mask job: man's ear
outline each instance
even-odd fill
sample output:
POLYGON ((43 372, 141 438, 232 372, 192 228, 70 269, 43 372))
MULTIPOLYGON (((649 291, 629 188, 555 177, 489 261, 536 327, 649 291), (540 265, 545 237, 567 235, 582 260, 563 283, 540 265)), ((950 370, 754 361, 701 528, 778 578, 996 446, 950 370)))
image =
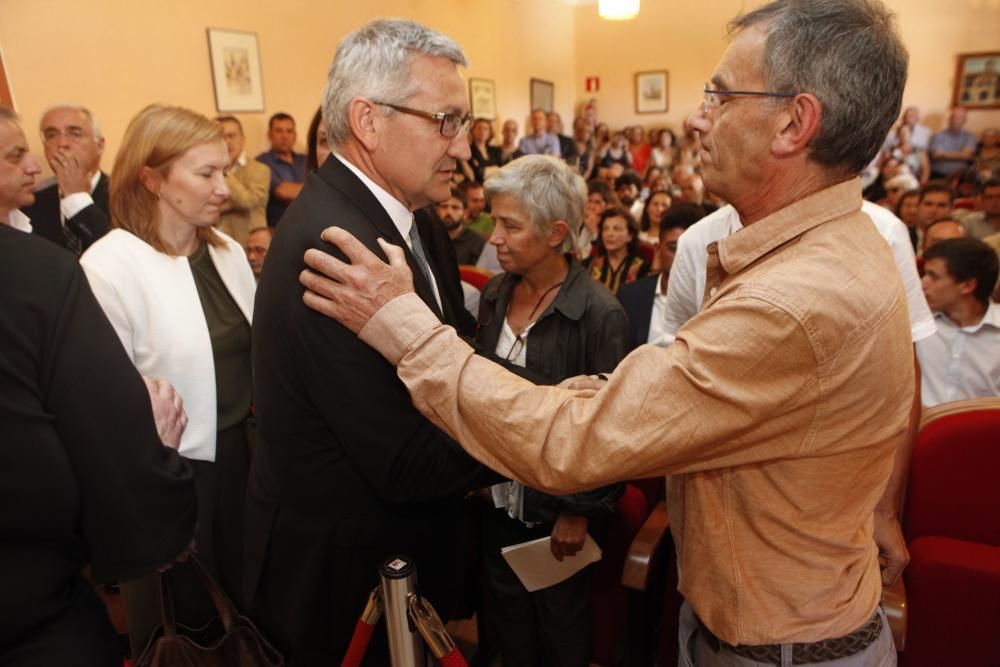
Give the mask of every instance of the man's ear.
POLYGON ((384 117, 382 113, 376 109, 377 105, 366 98, 360 97, 355 97, 348 103, 348 118, 351 132, 368 152, 374 152, 378 145, 380 130, 384 117))
POLYGON ((978 280, 975 278, 969 278, 968 280, 962 281, 959 285, 960 293, 964 296, 968 296, 973 295, 978 286, 978 280))
POLYGON ((790 104, 778 118, 777 123, 777 129, 772 144, 772 152, 779 157, 786 157, 800 153, 805 150, 811 140, 819 134, 822 109, 820 101, 812 93, 803 93, 795 96, 790 104))

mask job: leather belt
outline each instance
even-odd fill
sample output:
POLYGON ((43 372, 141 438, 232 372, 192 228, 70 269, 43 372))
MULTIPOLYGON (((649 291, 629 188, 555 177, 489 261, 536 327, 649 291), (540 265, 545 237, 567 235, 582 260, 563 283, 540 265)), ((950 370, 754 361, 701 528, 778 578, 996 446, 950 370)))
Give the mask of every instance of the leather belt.
MULTIPOLYGON (((804 665, 836 660, 853 656, 869 647, 881 634, 883 622, 878 609, 874 615, 864 626, 849 634, 838 638, 827 639, 811 643, 792 643, 792 665, 804 665)), ((698 619, 699 629, 714 652, 724 649, 737 655, 752 660, 777 665, 781 664, 781 644, 761 645, 731 645, 719 639, 698 619)))

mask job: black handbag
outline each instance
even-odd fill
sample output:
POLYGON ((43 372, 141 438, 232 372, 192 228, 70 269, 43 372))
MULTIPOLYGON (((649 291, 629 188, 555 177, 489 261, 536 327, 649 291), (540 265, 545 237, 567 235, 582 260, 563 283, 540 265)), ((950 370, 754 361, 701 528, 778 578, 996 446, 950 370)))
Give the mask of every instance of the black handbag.
POLYGON ((283 667, 284 659, 261 635, 251 620, 237 613, 236 609, 218 584, 192 554, 190 560, 205 586, 218 615, 203 628, 192 629, 175 622, 173 602, 167 583, 168 573, 159 573, 162 624, 155 631, 149 643, 135 662, 135 667, 283 667))

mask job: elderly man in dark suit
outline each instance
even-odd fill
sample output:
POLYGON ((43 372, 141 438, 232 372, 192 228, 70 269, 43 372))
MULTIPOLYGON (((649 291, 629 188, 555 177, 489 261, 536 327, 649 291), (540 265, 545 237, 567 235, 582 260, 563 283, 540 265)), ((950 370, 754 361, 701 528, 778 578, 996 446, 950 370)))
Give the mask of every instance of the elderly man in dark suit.
MULTIPOLYGON (((342 225, 378 254, 384 242, 404 248, 420 295, 438 317, 471 334, 473 321, 464 310, 454 251, 442 227, 411 213, 450 196, 450 179, 460 160, 470 156, 466 132, 470 122, 467 93, 458 67, 467 63, 460 47, 447 37, 407 20, 376 20, 344 38, 337 50, 324 96, 323 115, 335 151, 318 171, 308 175, 302 191, 286 212, 268 252, 257 294, 253 344, 255 406, 263 441, 252 465, 248 492, 246 573, 252 615, 288 658, 290 665, 337 664, 345 653, 357 618, 386 558, 401 553, 411 557, 419 569, 419 590, 445 615, 458 590, 462 499, 467 492, 499 479, 468 456, 451 439, 417 412, 392 366, 341 325, 305 307, 299 277, 307 248, 334 249, 319 237, 328 225, 342 225)), ((388 664, 385 641, 375 637, 366 664, 388 664)))
POLYGON ((60 105, 51 108, 42 115, 40 129, 46 158, 54 173, 54 179, 37 190, 35 204, 22 210, 30 219, 35 234, 71 251, 78 256, 109 230, 108 176, 99 169, 105 143, 96 119, 88 108, 72 105, 60 105))

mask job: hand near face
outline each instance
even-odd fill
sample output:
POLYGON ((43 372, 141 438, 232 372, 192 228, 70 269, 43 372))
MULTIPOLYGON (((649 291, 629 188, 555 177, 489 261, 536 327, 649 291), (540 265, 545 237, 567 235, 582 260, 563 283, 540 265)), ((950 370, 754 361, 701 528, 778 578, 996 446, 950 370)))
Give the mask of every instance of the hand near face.
POLYGON ((82 165, 78 156, 69 151, 59 151, 54 154, 51 163, 58 185, 59 189, 63 196, 81 192, 90 193, 92 175, 82 165))
POLYGON ((317 249, 307 250, 304 257, 306 265, 311 267, 300 274, 300 282, 307 288, 302 298, 307 306, 339 322, 357 334, 382 306, 398 296, 414 291, 412 277, 402 249, 383 240, 377 240, 389 260, 388 264, 382 261, 346 230, 330 226, 320 235, 324 240, 337 246, 347 256, 349 264, 317 249))
POLYGON ((154 419, 158 434, 164 445, 177 449, 187 424, 188 418, 183 408, 183 401, 172 385, 162 379, 151 379, 142 377, 150 396, 154 419))
POLYGON ((588 523, 587 517, 567 514, 560 514, 553 528, 551 536, 551 552, 556 559, 561 562, 564 557, 572 557, 582 549, 586 539, 588 523))

